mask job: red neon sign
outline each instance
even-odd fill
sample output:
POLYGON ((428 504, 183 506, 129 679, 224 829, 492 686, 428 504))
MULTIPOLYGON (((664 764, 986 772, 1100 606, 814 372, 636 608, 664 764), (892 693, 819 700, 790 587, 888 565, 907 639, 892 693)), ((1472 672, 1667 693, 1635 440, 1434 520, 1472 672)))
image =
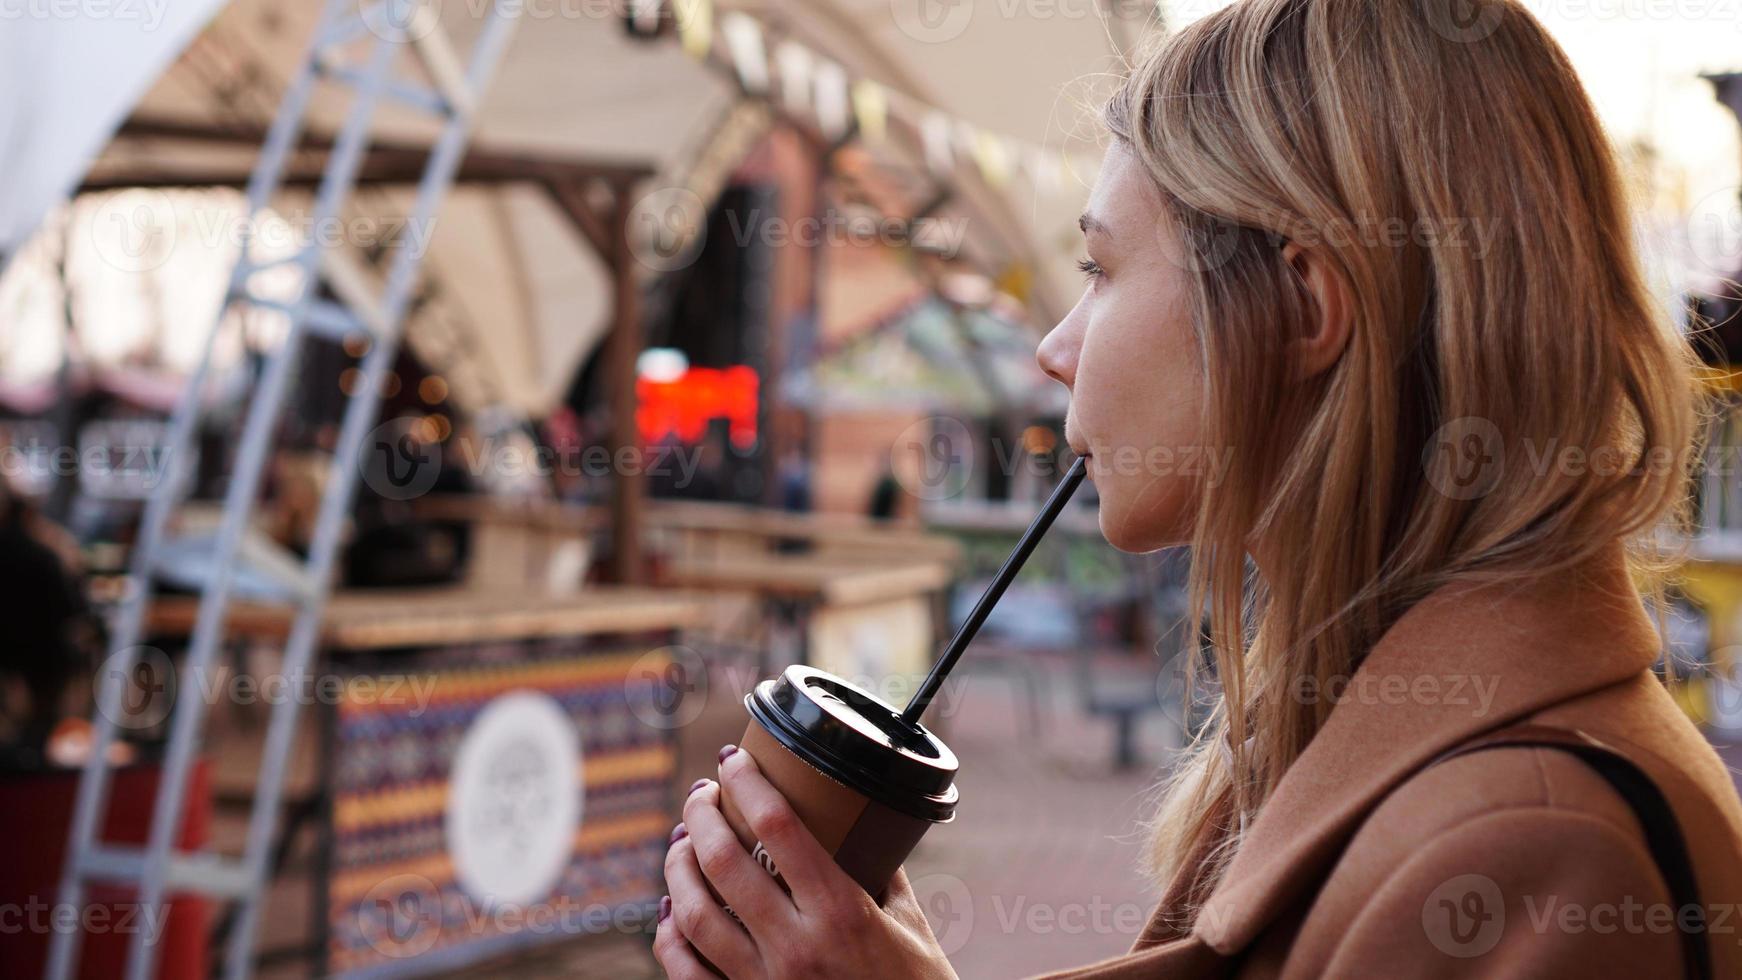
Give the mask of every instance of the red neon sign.
POLYGON ((637 427, 643 443, 653 444, 672 436, 682 443, 692 444, 700 442, 711 418, 727 419, 730 439, 737 448, 748 449, 756 442, 759 378, 753 369, 741 365, 721 369, 692 367, 671 381, 658 381, 643 377, 637 379, 637 427))

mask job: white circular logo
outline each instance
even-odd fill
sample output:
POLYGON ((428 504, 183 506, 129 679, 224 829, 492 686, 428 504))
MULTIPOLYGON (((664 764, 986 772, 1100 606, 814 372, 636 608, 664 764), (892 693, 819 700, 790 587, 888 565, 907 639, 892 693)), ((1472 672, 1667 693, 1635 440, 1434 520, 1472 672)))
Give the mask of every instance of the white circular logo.
POLYGON ((917 902, 925 914, 940 947, 946 955, 958 952, 972 935, 974 926, 974 904, 971 892, 961 879, 949 874, 935 873, 912 879, 910 885, 917 902))
POLYGON ((684 187, 661 187, 643 196, 632 206, 626 218, 626 229, 632 253, 638 262, 654 272, 664 273, 686 268, 695 262, 706 239, 708 215, 707 205, 697 194, 684 187))
POLYGON ((171 197, 160 189, 134 188, 115 192, 100 198, 90 212, 89 231, 93 248, 106 264, 122 272, 139 274, 156 270, 168 261, 176 247, 179 231, 177 210, 171 197))
MULTIPOLYGON (((138 730, 153 728, 165 720, 173 708, 177 690, 177 677, 173 664, 163 651, 150 646, 140 646, 117 652, 105 660, 98 673, 98 682, 102 685, 119 685, 120 696, 115 706, 115 715, 107 719, 121 729, 138 730)), ((106 703, 99 697, 98 710, 106 710, 106 703)))
POLYGON ((1475 416, 1468 416, 1447 422, 1429 440, 1423 449, 1423 465, 1430 484, 1442 494, 1455 500, 1465 501, 1483 498, 1497 489, 1505 471, 1505 443, 1499 428, 1490 420, 1475 416))
POLYGON ((359 930, 373 949, 390 958, 405 958, 420 955, 434 947, 442 932, 442 904, 439 892, 427 878, 414 874, 398 874, 379 882, 367 892, 357 911, 359 930))
POLYGON ((907 36, 922 43, 944 43, 959 37, 967 28, 974 14, 972 0, 891 0, 890 6, 893 19, 899 30, 907 36))
POLYGON ((682 646, 667 646, 650 651, 637 659, 625 676, 625 694, 633 714, 647 726, 661 730, 674 730, 695 721, 707 703, 709 691, 709 677, 706 664, 697 652, 682 646))
POLYGON ((1705 196, 1689 208, 1686 227, 1689 249, 1694 261, 1702 271, 1719 276, 1731 276, 1742 264, 1742 188, 1728 187, 1705 196))
POLYGON ((916 421, 899 435, 890 448, 890 466, 901 487, 920 500, 935 501, 956 497, 965 491, 973 475, 974 443, 970 430, 958 418, 937 416, 916 421))
POLYGON ((1503 894, 1495 881, 1481 874, 1466 874, 1449 879, 1433 890, 1424 902, 1421 915, 1424 932, 1438 950, 1455 958, 1471 958, 1485 954, 1497 945, 1505 930, 1506 908, 1503 894))
POLYGON ((1460 43, 1475 43, 1490 37, 1500 26, 1505 12, 1502 3, 1491 0, 1449 0, 1449 2, 1427 4, 1423 10, 1432 29, 1446 39, 1460 43))
POLYGON ((396 43, 407 43, 421 40, 433 32, 439 25, 439 18, 429 0, 389 0, 371 5, 360 0, 358 5, 363 23, 372 34, 385 41, 396 43))
POLYGON ((451 772, 444 833, 460 887, 476 901, 521 906, 543 899, 557 883, 570 860, 574 836, 582 817, 581 748, 575 722, 552 697, 535 691, 516 691, 495 699, 477 716, 460 743, 451 772))
POLYGON ((421 418, 399 417, 379 425, 368 435, 358 462, 359 472, 365 484, 385 499, 399 501, 414 499, 428 493, 439 479, 441 468, 441 454, 438 446, 421 437, 421 418))

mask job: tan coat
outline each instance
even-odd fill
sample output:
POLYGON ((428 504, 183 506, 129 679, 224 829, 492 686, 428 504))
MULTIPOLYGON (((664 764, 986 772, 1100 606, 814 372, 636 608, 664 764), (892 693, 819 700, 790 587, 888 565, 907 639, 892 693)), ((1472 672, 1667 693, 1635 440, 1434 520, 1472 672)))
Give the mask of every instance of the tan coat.
POLYGON ((1674 808, 1695 869, 1715 978, 1742 975, 1742 810, 1729 772, 1650 672, 1660 644, 1618 558, 1594 563, 1588 574, 1559 576, 1521 587, 1447 587, 1415 606, 1384 636, 1340 697, 1325 726, 1255 818, 1245 843, 1187 935, 1168 923, 1187 883, 1175 880, 1131 954, 1058 976, 1087 978, 1304 977, 1682 977, 1681 943, 1667 889, 1631 806, 1590 765, 1553 748, 1492 748, 1427 765, 1484 733, 1522 722, 1578 730, 1618 750, 1650 775, 1674 808))

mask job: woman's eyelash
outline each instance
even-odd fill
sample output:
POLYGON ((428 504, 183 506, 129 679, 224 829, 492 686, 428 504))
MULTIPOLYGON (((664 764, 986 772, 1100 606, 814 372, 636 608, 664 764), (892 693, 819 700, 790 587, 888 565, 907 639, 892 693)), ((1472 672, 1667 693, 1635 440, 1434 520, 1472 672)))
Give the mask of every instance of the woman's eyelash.
POLYGON ((1102 270, 1098 263, 1091 259, 1085 258, 1077 261, 1077 268, 1088 278, 1092 280, 1102 276, 1102 270))

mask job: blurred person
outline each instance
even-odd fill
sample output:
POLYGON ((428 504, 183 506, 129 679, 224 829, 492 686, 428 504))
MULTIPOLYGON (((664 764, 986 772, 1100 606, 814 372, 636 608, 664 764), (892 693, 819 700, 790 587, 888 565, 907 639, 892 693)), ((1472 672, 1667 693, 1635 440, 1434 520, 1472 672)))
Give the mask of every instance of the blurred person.
POLYGON ((64 696, 73 679, 89 667, 84 654, 92 647, 76 544, 5 480, 0 478, 0 620, 6 637, 0 667, 10 682, 21 684, 29 702, 21 720, 10 726, 13 744, 29 757, 36 758, 65 709, 64 696))
POLYGON ((867 505, 866 513, 869 517, 879 520, 892 520, 899 516, 901 499, 903 495, 902 488, 893 467, 886 465, 882 470, 872 489, 867 505))
MULTIPOLYGON (((1102 115, 1113 138, 1084 218, 1086 291, 1039 348, 1040 365, 1072 391, 1066 439, 1090 460, 1104 536, 1127 552, 1192 545, 1191 609, 1204 609, 1221 692, 1213 720, 1165 786, 1151 828, 1160 902, 1128 955, 1061 975, 1118 978, 1234 976, 1742 976, 1742 952, 1724 921, 1742 890, 1742 809, 1729 773, 1652 673, 1662 647, 1633 576, 1653 561, 1654 532, 1682 518, 1697 415, 1692 351, 1646 291, 1616 160, 1569 60, 1522 3, 1424 0, 1237 0, 1166 39, 1131 69, 1102 115)), ((745 753, 726 747, 719 777, 692 790, 669 850, 655 953, 671 977, 945 977, 953 975, 903 873, 875 901, 845 876, 745 753), (739 844, 718 809, 723 783, 760 842, 761 863, 739 844)))

